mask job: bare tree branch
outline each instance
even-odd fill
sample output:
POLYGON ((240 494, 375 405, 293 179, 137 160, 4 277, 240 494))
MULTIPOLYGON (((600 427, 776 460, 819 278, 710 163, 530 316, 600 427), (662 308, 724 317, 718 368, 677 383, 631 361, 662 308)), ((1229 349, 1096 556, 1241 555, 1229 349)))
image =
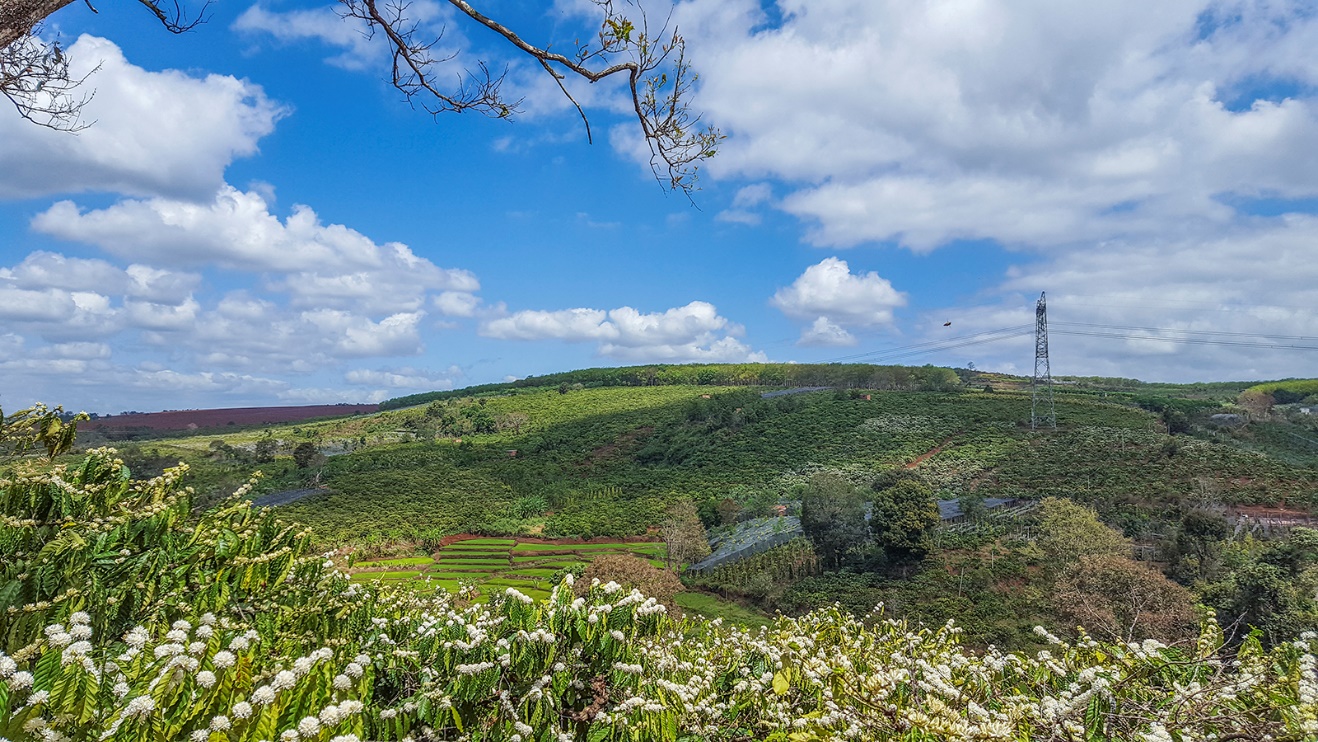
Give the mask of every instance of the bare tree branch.
MULTIPOLYGON (((593 84, 617 75, 625 76, 633 108, 650 151, 651 168, 659 182, 690 197, 696 188, 699 165, 714 155, 724 136, 691 111, 690 104, 698 78, 687 59, 685 40, 675 29, 669 30, 671 17, 653 34, 639 0, 625 0, 636 11, 639 25, 616 9, 613 0, 593 0, 604 15, 594 39, 576 43, 571 56, 529 43, 508 27, 482 14, 466 0, 448 0, 456 9, 497 34, 534 60, 548 73, 582 119, 589 141, 594 139, 587 113, 565 83, 570 74, 593 84)), ((445 54, 440 46, 444 29, 427 30, 409 14, 411 0, 339 0, 341 16, 362 23, 369 38, 379 32, 391 49, 391 82, 411 104, 432 114, 471 111, 506 120, 518 113, 522 101, 505 98, 502 88, 509 70, 494 74, 483 61, 457 75, 451 85, 438 79, 457 53, 445 54)), ((81 108, 91 97, 76 98, 74 92, 85 78, 71 79, 64 53, 58 42, 43 42, 36 33, 41 21, 74 0, 0 0, 0 92, 10 99, 23 117, 50 128, 76 131, 87 126, 80 120, 81 108)), ((183 33, 204 22, 209 0, 192 16, 180 0, 137 0, 170 32, 183 33)), ((92 0, 83 0, 94 13, 92 0)))
MULTIPOLYGON (((697 187, 697 176, 700 163, 714 155, 723 136, 715 127, 701 125, 700 116, 691 111, 689 103, 698 79, 686 57, 684 38, 674 29, 669 35, 667 22, 657 35, 660 42, 650 33, 645 12, 640 10, 641 28, 615 10, 612 0, 594 0, 605 14, 594 44, 579 45, 574 59, 530 44, 509 28, 480 13, 467 0, 448 0, 452 5, 474 20, 502 36, 520 50, 536 59, 551 75, 586 123, 589 138, 589 123, 581 107, 563 83, 564 75, 554 70, 557 66, 594 83, 617 74, 626 73, 634 110, 651 153, 651 167, 658 179, 667 178, 669 188, 681 191, 689 197, 697 187), (625 61, 609 63, 616 56, 626 56, 625 61), (592 69, 589 62, 598 62, 601 66, 592 69)), ((497 98, 499 91, 496 85, 488 92, 497 98)))
POLYGON ((4 48, 18 40, 30 35, 37 26, 50 14, 73 2, 75 0, 0 0, 0 48, 4 48))
POLYGON ((58 41, 45 43, 34 34, 19 39, 0 49, 0 93, 10 100, 22 117, 38 125, 57 130, 75 132, 86 128, 91 124, 81 120, 81 109, 91 97, 90 93, 80 96, 76 93, 88 75, 74 77, 70 75, 69 61, 58 41))
MULTIPOLYGON (((78 132, 92 124, 81 119, 82 108, 92 97, 93 93, 78 95, 78 90, 91 73, 76 78, 70 75, 69 61, 59 41, 46 41, 40 38, 41 24, 47 16, 70 4, 74 0, 0 0, 0 91, 16 108, 20 116, 38 125, 61 131, 78 132)), ((189 18, 183 6, 173 0, 172 9, 164 7, 159 0, 139 0, 171 33, 183 33, 204 22, 208 0, 197 14, 189 18)), ((84 0, 93 13, 98 12, 89 0, 84 0)))

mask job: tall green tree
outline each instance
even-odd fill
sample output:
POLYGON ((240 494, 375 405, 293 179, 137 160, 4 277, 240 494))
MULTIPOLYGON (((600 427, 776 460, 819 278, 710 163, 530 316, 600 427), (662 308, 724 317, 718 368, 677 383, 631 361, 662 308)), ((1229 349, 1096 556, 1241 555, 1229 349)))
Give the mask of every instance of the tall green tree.
POLYGON ((811 540, 824 563, 833 568, 840 567, 862 548, 867 540, 865 521, 864 501, 859 490, 846 479, 828 472, 821 472, 814 475, 803 490, 801 500, 801 523, 806 536, 811 540))
POLYGON ((876 493, 870 525, 874 540, 889 561, 895 563, 904 563, 922 557, 929 549, 933 532, 940 525, 940 516, 932 489, 925 483, 911 479, 904 479, 891 486, 876 493))

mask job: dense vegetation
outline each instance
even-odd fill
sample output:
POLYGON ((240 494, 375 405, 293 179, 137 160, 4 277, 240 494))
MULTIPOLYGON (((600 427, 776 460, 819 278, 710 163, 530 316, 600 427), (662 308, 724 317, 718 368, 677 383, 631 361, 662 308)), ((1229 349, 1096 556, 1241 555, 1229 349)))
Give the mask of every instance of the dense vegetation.
MULTIPOLYGON (((723 630, 716 622, 674 623, 658 602, 610 583, 582 586, 580 598, 566 584, 541 603, 510 589, 479 605, 456 602, 445 591, 431 595, 355 585, 310 546, 315 537, 238 497, 197 515, 177 470, 150 481, 134 480, 110 450, 98 450, 65 465, 22 459, 0 472, 0 735, 10 740, 159 740, 356 742, 361 739, 621 740, 1036 739, 1104 740, 1265 739, 1298 742, 1318 735, 1318 644, 1309 633, 1267 649, 1251 638, 1224 651, 1222 635, 1210 619, 1195 640, 1174 649, 1154 640, 1110 642, 1082 636, 1073 643, 1038 629, 1048 649, 1035 654, 966 650, 954 625, 926 629, 871 613, 865 622, 836 609, 818 611, 756 633, 723 630)), ((1306 564, 1305 549, 1293 549, 1266 562, 1306 564)), ((1060 542, 1056 549, 1083 549, 1083 543, 1060 542)))
POLYGON ((869 364, 692 364, 672 365, 660 364, 651 366, 595 368, 528 377, 516 381, 474 386, 458 390, 422 393, 387 400, 379 405, 382 410, 395 409, 440 400, 513 392, 523 389, 556 389, 564 392, 575 389, 604 387, 697 386, 831 387, 906 390, 947 391, 960 384, 955 371, 939 367, 878 366, 869 364))

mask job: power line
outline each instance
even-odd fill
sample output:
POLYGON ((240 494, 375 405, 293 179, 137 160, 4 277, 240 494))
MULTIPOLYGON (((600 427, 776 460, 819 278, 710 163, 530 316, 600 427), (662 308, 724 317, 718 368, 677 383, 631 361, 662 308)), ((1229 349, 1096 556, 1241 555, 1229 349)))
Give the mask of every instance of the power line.
POLYGON ((1141 335, 1113 332, 1092 332, 1057 329, 1053 334, 1062 334, 1075 336, 1085 336, 1116 339, 1145 340, 1167 342, 1191 345, 1213 345, 1267 349, 1302 350, 1313 350, 1318 351, 1318 345, 1300 345, 1276 343, 1258 343, 1230 340, 1217 340, 1209 338, 1179 337, 1172 337, 1152 335, 1141 335))
POLYGON ((1014 327, 999 328, 966 335, 942 339, 839 357, 825 361, 829 363, 839 363, 858 360, 915 355, 943 350, 949 350, 961 347, 1016 337, 1034 329, 1030 326, 1023 325, 1014 327))
POLYGON ((1214 331, 1204 330, 1194 330, 1140 326, 1111 325, 1095 323, 1067 322, 1055 321, 1051 323, 1054 327, 1060 326, 1073 327, 1088 327, 1112 330, 1132 330, 1158 332, 1168 332, 1195 335, 1249 337, 1263 337, 1286 340, 1318 340, 1317 336, 1305 336, 1279 335, 1251 332, 1214 331))

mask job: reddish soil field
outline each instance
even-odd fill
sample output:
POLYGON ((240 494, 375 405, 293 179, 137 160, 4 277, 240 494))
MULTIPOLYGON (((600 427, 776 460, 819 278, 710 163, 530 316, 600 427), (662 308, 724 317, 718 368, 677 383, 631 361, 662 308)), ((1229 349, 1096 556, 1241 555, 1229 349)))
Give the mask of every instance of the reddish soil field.
POLYGON ((222 428, 231 425, 255 425, 284 423, 319 418, 371 413, 378 411, 378 404, 363 404, 357 405, 341 404, 335 405, 237 408, 175 411, 121 415, 100 418, 82 423, 79 427, 86 430, 111 430, 130 429, 175 430, 222 428))

